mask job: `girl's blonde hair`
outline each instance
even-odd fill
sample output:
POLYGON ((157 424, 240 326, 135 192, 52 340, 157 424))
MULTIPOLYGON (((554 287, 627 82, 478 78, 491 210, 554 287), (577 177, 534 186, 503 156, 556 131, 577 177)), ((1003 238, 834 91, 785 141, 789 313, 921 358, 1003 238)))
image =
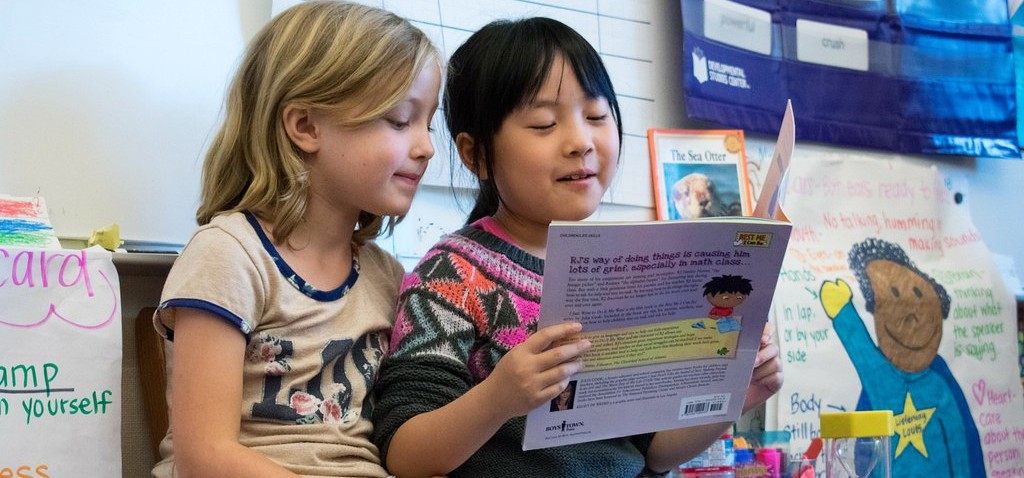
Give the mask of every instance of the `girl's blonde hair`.
MULTIPOLYGON (((274 242, 285 242, 304 216, 310 194, 303 152, 291 142, 284 128, 283 111, 288 104, 326 112, 346 126, 356 126, 380 118, 402 100, 420 71, 431 61, 439 62, 439 54, 424 33, 405 20, 387 11, 357 4, 329 1, 312 1, 301 3, 281 13, 260 31, 250 44, 228 91, 224 122, 208 150, 203 168, 200 205, 195 219, 202 226, 218 214, 248 210, 272 222, 274 242)), ((354 239, 360 245, 379 235, 384 225, 383 217, 364 211, 360 215, 354 239)), ((389 232, 401 217, 388 217, 386 228, 389 232)))

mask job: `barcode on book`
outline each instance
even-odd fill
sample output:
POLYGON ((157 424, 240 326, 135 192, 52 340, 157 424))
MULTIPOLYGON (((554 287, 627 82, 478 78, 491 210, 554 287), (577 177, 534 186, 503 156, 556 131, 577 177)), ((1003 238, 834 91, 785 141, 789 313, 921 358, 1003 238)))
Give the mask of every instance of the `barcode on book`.
POLYGON ((693 403, 687 404, 684 411, 684 415, 689 415, 698 414, 706 412, 710 412, 719 411, 723 408, 723 404, 719 402, 701 402, 699 403, 693 403))
POLYGON ((679 418, 695 418, 707 416, 711 416, 724 415, 728 408, 730 394, 712 394, 693 397, 688 397, 682 400, 680 405, 679 418))

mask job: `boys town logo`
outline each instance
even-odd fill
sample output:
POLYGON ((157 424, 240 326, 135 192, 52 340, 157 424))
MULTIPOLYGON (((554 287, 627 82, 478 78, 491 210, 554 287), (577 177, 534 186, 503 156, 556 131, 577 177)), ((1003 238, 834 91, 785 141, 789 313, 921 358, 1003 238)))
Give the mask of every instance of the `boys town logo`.
POLYGON ((563 420, 560 424, 547 426, 545 429, 545 432, 570 432, 575 430, 579 428, 583 428, 585 425, 583 421, 575 422, 570 422, 563 420))

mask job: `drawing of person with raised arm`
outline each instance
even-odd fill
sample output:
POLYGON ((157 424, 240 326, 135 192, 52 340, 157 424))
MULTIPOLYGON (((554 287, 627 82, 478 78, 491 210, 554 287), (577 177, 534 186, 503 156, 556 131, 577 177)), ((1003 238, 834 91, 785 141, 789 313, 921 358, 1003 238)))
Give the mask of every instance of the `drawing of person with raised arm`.
MULTIPOLYGON (((820 291, 821 303, 860 378, 862 388, 856 410, 893 410, 896 433, 892 443, 892 476, 965 477, 985 477, 984 462, 978 432, 962 390, 938 351, 943 332, 943 321, 950 311, 950 298, 944 287, 916 267, 899 245, 876 238, 869 238, 852 246, 847 260, 865 298, 865 309, 873 315, 877 344, 872 340, 864 321, 852 303, 852 290, 844 280, 824 281, 820 291)), ((870 464, 857 457, 858 476, 868 476, 870 464)))

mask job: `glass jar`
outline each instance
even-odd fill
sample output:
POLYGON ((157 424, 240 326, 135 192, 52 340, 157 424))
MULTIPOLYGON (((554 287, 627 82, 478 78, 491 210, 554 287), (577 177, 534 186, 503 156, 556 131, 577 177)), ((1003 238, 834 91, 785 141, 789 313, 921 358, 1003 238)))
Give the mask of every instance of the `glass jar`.
POLYGON ((824 448, 825 470, 827 478, 891 478, 891 441, 894 434, 893 414, 889 409, 880 411, 863 411, 820 414, 821 436, 824 440, 824 448))

